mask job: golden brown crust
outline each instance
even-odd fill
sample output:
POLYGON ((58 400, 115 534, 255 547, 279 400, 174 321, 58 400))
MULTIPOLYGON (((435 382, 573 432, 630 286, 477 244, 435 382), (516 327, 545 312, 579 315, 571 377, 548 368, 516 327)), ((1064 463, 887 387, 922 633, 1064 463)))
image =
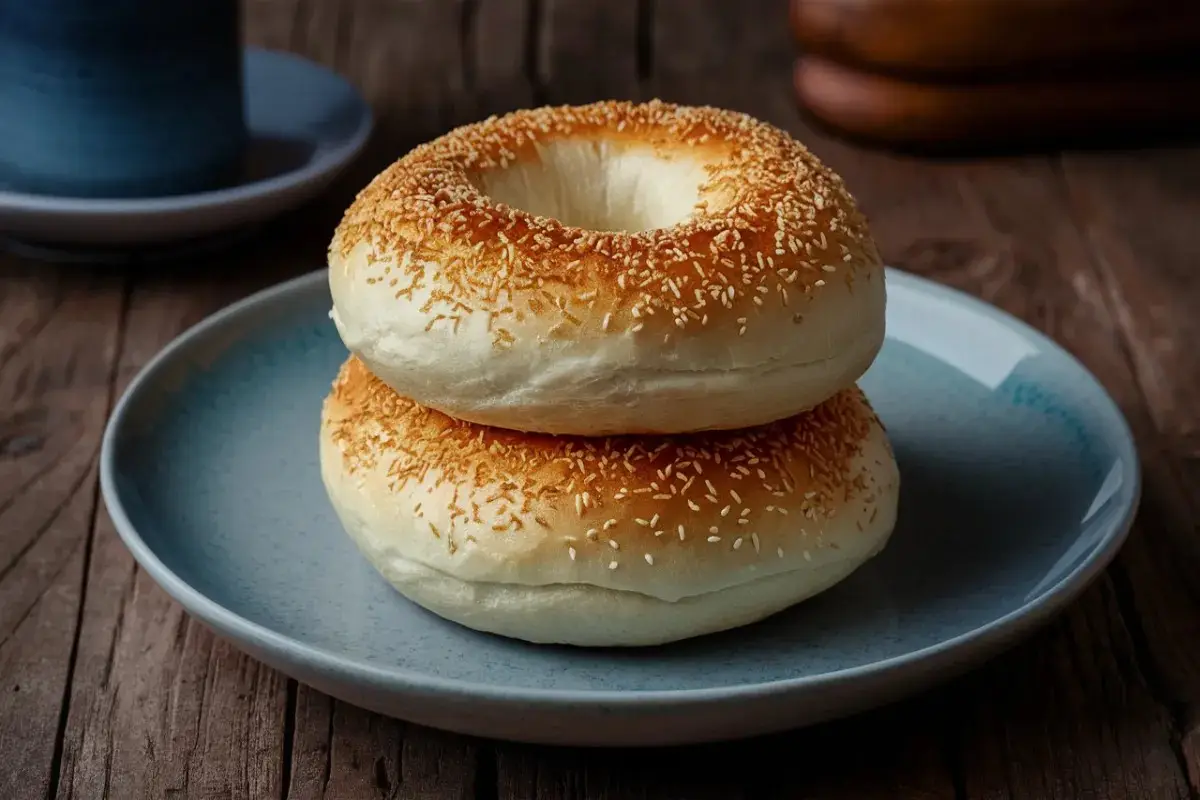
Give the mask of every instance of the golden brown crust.
POLYGON ((578 329, 582 321, 605 332, 630 330, 671 337, 694 326, 717 325, 743 335, 769 305, 780 310, 763 321, 772 325, 794 316, 787 308, 836 280, 850 285, 883 269, 867 226, 840 178, 785 132, 740 113, 709 108, 685 107, 655 101, 643 104, 619 102, 525 110, 462 127, 409 152, 374 179, 349 207, 330 244, 330 267, 360 273, 354 279, 384 285, 401 301, 421 295, 432 325, 457 325, 463 314, 486 310, 494 346, 503 347, 513 339, 510 328, 533 316, 578 329), (672 227, 630 233, 585 230, 491 201, 479 191, 478 175, 534 156, 536 145, 568 138, 634 143, 670 154, 696 149, 710 158, 698 205, 689 219, 672 227), (427 263, 441 265, 430 286, 427 263))
POLYGON ((405 542, 394 546, 429 567, 467 579, 530 584, 584 583, 651 593, 646 582, 660 580, 661 595, 669 599, 736 584, 749 578, 832 559, 866 557, 891 528, 898 477, 881 426, 858 387, 843 391, 809 413, 751 430, 667 437, 560 437, 477 426, 451 418, 396 395, 352 356, 340 371, 325 406, 323 435, 340 463, 337 481, 366 486, 361 504, 384 521, 402 516, 405 542))

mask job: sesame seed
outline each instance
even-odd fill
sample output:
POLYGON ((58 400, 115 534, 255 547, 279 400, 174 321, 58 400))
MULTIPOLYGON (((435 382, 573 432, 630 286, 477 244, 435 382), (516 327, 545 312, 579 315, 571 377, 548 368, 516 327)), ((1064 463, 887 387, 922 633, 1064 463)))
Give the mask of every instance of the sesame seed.
POLYGON ((731 510, 731 506, 726 505, 720 512, 720 517, 726 517, 731 510))
POLYGON ((741 504, 742 500, 740 496, 736 491, 731 489, 729 493, 731 497, 736 503, 741 504))
POLYGON ((644 556, 646 561, 650 566, 654 566, 654 559, 652 555, 647 552, 644 556))
POLYGON ((733 550, 737 550, 741 547, 743 540, 740 536, 733 542, 733 550))
POLYGON ((684 525, 680 524, 677 528, 678 535, 681 541, 685 539, 685 529, 684 525))
POLYGON ((665 531, 661 530, 657 530, 653 532, 656 537, 661 537, 665 531))
POLYGON ((781 547, 777 549, 777 556, 781 559, 782 559, 784 555, 783 550, 781 547))
POLYGON ((805 560, 811 562, 812 560, 811 554, 808 550, 804 550, 803 552, 803 556, 805 560))
POLYGON ((819 279, 814 282, 814 286, 821 287, 826 285, 826 283, 823 279, 819 279))
POLYGON ((716 526, 712 526, 709 528, 709 532, 715 534, 719 532, 719 528, 716 526))
POLYGON ((609 570, 613 570, 617 569, 618 565, 617 561, 614 560, 609 563, 608 568, 609 570))
POLYGON ((614 550, 619 550, 619 544, 614 540, 609 539, 608 542, 609 546, 614 550))
POLYGON ((757 533, 751 533, 751 540, 756 553, 760 553, 760 541, 757 533))
POLYGON ((569 556, 572 561, 576 560, 576 551, 574 547, 569 547, 568 550, 569 556))
POLYGON ((595 540, 598 535, 598 531, 595 529, 587 529, 585 536, 590 540, 595 540))
POLYGON ((721 541, 721 536, 712 535, 706 538, 709 543, 716 543, 721 541))
POLYGON ((828 273, 832 273, 836 271, 836 267, 832 265, 827 264, 822 266, 822 271, 828 273))
POLYGON ((649 522, 650 526, 656 525, 659 519, 659 514, 655 513, 649 522))
MULTIPOLYGON (((865 499, 878 489, 868 481, 859 486, 847 485, 844 477, 870 425, 860 420, 862 397, 853 390, 841 393, 805 415, 756 429, 696 439, 626 437, 603 439, 509 437, 485 428, 469 426, 396 396, 359 362, 350 360, 333 385, 334 395, 355 411, 353 418, 338 422, 334 440, 352 473, 373 468, 385 458, 389 460, 389 483, 397 492, 407 482, 421 482, 436 476, 436 486, 471 480, 472 473, 461 465, 465 454, 485 454, 500 481, 483 504, 460 501, 450 503, 441 539, 463 541, 460 527, 467 519, 484 529, 494 523, 510 533, 534 521, 545 529, 559 528, 534 514, 529 505, 543 495, 567 504, 577 503, 577 513, 599 510, 604 503, 645 493, 648 500, 677 485, 696 526, 704 505, 698 502, 708 486, 720 488, 699 474, 715 467, 728 476, 745 475, 751 482, 756 468, 771 473, 762 483, 769 494, 787 486, 788 493, 813 496, 795 507, 801 521, 823 519, 830 515, 820 498, 843 486, 865 499), (542 467, 562 464, 564 484, 542 478, 542 467), (644 476, 660 467, 659 490, 652 489, 644 476), (414 438, 407 432, 416 425, 437 435, 414 438), (706 482, 697 492, 683 491, 688 482, 706 482), (790 476, 806 475, 804 485, 797 489, 790 476), (804 449, 799 463, 791 462, 794 447, 804 449), (634 485, 617 488, 619 478, 634 485), (629 463, 631 473, 619 468, 629 463)), ((719 495, 708 493, 713 512, 731 506, 722 519, 747 519, 766 508, 744 488, 731 490, 729 481, 719 495)), ((750 531, 722 524, 731 538, 747 538, 750 531)), ((680 530, 675 526, 644 521, 650 531, 680 530)), ((585 532, 596 531, 602 519, 590 520, 585 532)), ((616 519, 603 523, 603 531, 615 529, 616 519)), ((563 295, 572 300, 577 291, 563 295)), ((691 532, 707 531, 702 525, 691 532)))
POLYGON ((608 331, 610 327, 612 317, 612 313, 606 313, 602 320, 601 327, 603 331, 608 331))
POLYGON ((650 523, 649 521, 641 518, 635 518, 635 523, 644 527, 649 527, 650 523))

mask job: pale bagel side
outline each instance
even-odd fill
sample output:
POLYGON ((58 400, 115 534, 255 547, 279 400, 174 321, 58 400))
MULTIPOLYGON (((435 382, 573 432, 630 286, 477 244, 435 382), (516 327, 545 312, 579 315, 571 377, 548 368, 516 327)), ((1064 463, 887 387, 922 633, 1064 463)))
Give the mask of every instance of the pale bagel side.
POLYGON ((652 645, 741 626, 773 614, 837 583, 884 548, 895 524, 900 476, 885 432, 859 388, 846 389, 808 413, 753 429, 664 438, 629 436, 606 438, 560 437, 483 427, 457 420, 398 396, 352 356, 341 370, 323 407, 319 457, 324 484, 341 523, 369 562, 404 596, 438 615, 471 628, 534 642, 598 646, 652 645))
POLYGON ((376 177, 350 205, 328 248, 333 321, 346 344, 379 378, 406 397, 460 419, 519 430, 582 435, 683 432, 748 427, 791 416, 851 385, 869 366, 883 342, 886 295, 883 266, 867 225, 840 178, 785 132, 742 114, 709 108, 610 102, 522 111, 459 128, 407 154, 376 177))

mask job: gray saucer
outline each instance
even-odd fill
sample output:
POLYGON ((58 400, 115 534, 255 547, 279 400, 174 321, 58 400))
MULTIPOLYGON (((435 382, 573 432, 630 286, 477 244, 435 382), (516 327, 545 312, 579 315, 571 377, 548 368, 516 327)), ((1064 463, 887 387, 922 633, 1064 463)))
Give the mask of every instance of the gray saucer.
POLYGON ((139 199, 106 199, 58 197, 0 189, 0 237, 9 248, 41 258, 71 261, 122 261, 203 248, 216 234, 227 236, 293 208, 316 195, 364 148, 374 124, 371 109, 351 84, 320 65, 286 53, 249 48, 244 52, 245 106, 250 142, 241 179, 227 188, 185 195, 139 199))
POLYGON ((1129 529, 1140 490, 1139 464, 1129 430, 1114 403, 1078 362, 1046 338, 1000 311, 961 294, 894 270, 889 280, 888 341, 862 383, 889 429, 903 475, 900 520, 891 544, 876 560, 827 593, 752 627, 665 647, 619 651, 533 646, 467 630, 415 608, 390 588, 359 555, 339 527, 324 495, 316 465, 318 409, 345 351, 327 315, 330 302, 323 270, 271 289, 216 314, 167 347, 137 378, 115 410, 104 440, 101 464, 102 491, 120 534, 142 567, 194 615, 265 662, 336 697, 406 720, 477 735, 556 744, 613 745, 671 744, 741 737, 814 723, 895 699, 979 663, 1050 617, 1081 591, 1114 556, 1129 529))

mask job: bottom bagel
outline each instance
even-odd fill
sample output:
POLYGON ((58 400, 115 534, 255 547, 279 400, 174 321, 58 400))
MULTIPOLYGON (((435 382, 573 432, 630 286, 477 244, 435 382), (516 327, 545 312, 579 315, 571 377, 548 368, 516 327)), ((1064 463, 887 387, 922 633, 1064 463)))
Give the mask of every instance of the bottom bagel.
POLYGON ((895 525, 900 477, 885 431, 859 388, 852 386, 806 414, 752 429, 666 437, 634 436, 599 438, 555 437, 484 427, 456 420, 395 394, 352 356, 342 367, 322 408, 320 458, 323 482, 342 525, 369 562, 405 597, 438 615, 471 628, 531 642, 595 646, 631 646, 659 644, 742 626, 776 613, 834 585, 883 549, 895 525))

